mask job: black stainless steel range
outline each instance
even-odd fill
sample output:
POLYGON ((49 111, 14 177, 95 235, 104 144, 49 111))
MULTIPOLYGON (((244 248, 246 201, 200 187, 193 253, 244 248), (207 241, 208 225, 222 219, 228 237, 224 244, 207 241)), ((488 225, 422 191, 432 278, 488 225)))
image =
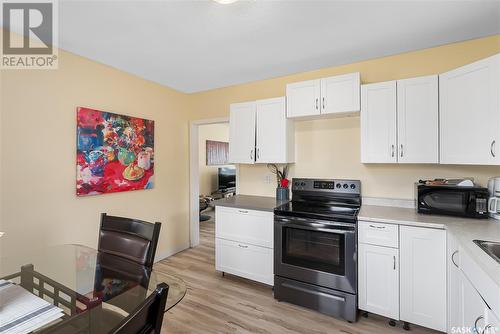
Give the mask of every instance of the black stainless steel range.
POLYGON ((274 211, 274 236, 275 242, 274 265, 274 293, 275 299, 292 303, 313 309, 326 314, 343 318, 349 321, 356 321, 357 305, 357 249, 356 240, 358 211, 361 205, 361 185, 360 180, 292 179, 292 201, 277 207, 274 211))

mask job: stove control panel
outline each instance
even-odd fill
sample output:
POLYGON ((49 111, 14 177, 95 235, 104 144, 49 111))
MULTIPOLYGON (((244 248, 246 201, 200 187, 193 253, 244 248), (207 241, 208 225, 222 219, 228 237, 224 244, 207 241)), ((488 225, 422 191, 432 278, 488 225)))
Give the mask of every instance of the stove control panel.
POLYGON ((361 194, 361 182, 358 180, 325 179, 316 179, 294 178, 292 181, 292 191, 325 191, 338 193, 342 193, 361 194))

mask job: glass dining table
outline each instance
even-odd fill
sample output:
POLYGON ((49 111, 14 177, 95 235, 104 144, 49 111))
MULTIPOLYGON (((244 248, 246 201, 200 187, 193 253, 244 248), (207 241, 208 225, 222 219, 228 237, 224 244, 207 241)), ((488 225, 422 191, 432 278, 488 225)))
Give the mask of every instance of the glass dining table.
POLYGON ((186 294, 186 285, 181 279, 168 274, 152 270, 119 257, 100 253, 96 250, 82 245, 56 245, 32 252, 21 253, 6 257, 0 257, 0 278, 17 284, 34 295, 47 301, 64 311, 64 316, 32 332, 37 334, 54 333, 88 333, 94 334, 109 333, 150 296, 154 293, 157 285, 164 282, 169 286, 165 312, 179 303, 186 294))

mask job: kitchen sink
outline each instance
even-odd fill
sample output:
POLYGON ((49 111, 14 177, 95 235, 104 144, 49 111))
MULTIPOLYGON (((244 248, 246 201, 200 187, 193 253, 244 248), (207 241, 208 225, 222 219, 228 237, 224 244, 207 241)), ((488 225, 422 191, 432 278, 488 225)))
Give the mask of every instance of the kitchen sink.
POLYGON ((480 240, 473 240, 473 242, 477 245, 483 250, 490 256, 499 263, 500 263, 500 242, 496 242, 480 240))

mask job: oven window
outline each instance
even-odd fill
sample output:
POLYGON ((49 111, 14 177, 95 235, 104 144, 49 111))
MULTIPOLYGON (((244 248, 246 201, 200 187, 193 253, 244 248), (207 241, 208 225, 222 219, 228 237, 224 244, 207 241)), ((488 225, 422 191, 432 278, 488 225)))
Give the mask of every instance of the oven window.
POLYGON ((282 262, 288 264, 343 276, 345 273, 345 261, 344 246, 345 238, 343 234, 330 233, 292 228, 283 228, 282 253, 282 262))

